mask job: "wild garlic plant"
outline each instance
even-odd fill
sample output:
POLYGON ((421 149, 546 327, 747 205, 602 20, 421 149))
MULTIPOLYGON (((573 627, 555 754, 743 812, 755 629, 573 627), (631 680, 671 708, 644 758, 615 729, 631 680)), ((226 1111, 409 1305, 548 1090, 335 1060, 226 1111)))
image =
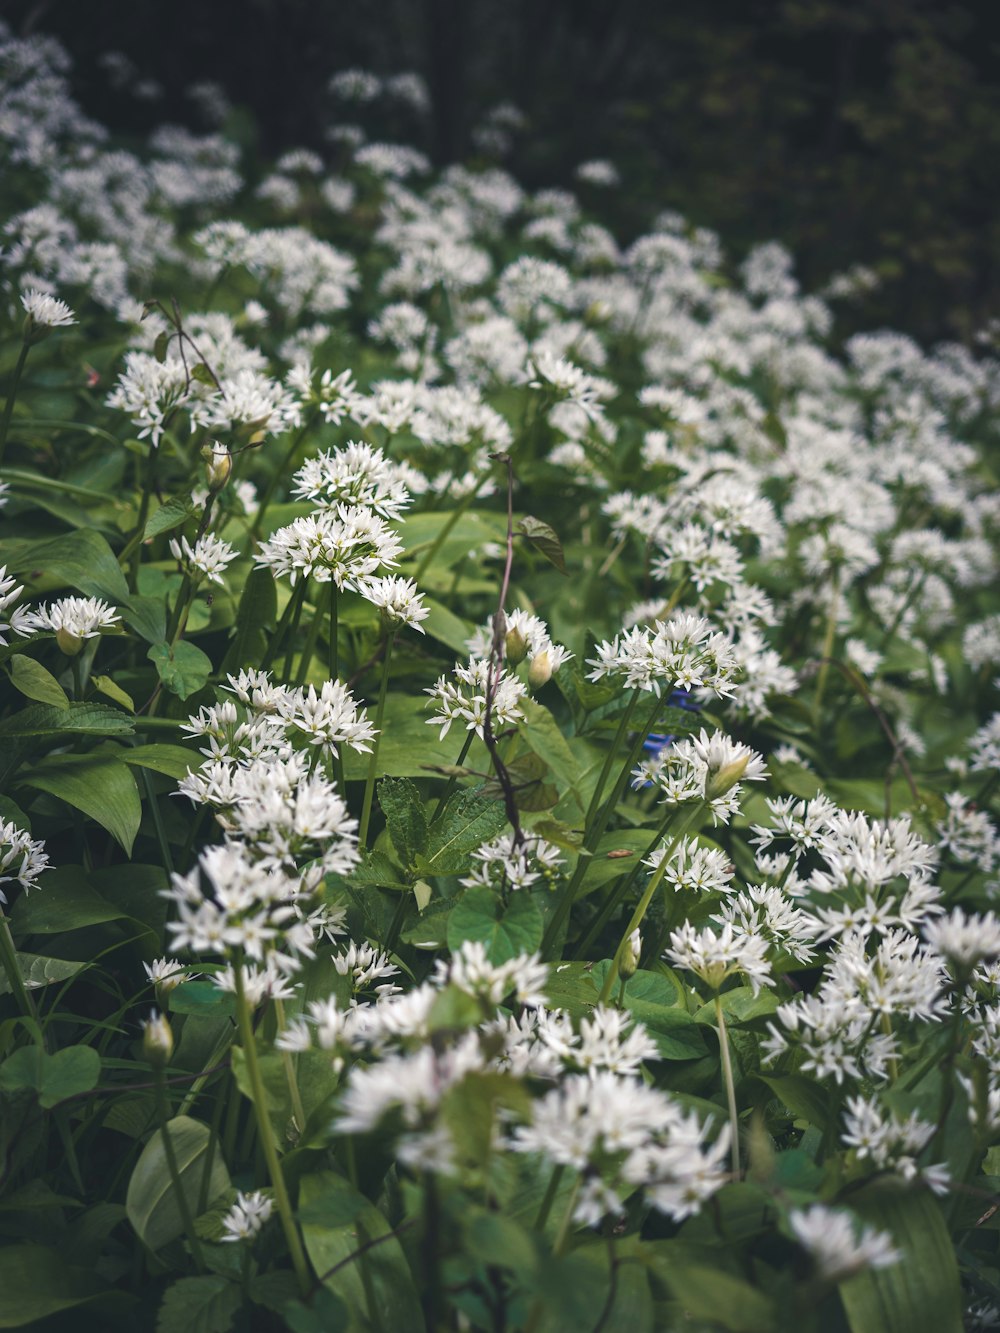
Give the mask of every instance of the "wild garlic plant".
MULTIPOLYGON (((956 1329, 1000 1319, 995 1190, 1000 1170, 1000 883, 996 425, 1000 360, 954 343, 927 350, 893 331, 840 336, 834 297, 802 291, 785 248, 764 242, 736 266, 715 235, 666 210, 627 245, 615 231, 616 163, 581 163, 577 189, 523 187, 499 160, 434 170, 420 150, 385 139, 394 109, 422 116, 427 94, 415 77, 336 71, 324 152, 294 148, 263 165, 224 132, 160 128, 143 145, 119 146, 74 103, 65 52, 0 26, 0 157, 6 180, 0 259, 0 667, 0 963, 0 1324, 69 1317, 89 1327, 553 1330, 584 1328, 956 1329)), ((481 128, 487 158, 518 117, 510 106, 481 128)))

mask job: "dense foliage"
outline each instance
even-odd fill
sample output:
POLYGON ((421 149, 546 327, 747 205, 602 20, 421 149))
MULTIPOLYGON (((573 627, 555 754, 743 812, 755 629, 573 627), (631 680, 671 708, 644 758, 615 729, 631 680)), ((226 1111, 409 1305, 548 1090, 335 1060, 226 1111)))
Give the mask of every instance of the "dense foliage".
POLYGON ((420 79, 341 72, 327 156, 291 149, 253 181, 235 140, 162 126, 140 152, 121 149, 71 101, 57 44, 2 37, 0 133, 3 172, 0 656, 0 1327, 188 1330, 692 1330, 941 1333, 1000 1324, 1000 1046, 997 776, 999 766, 996 439, 1000 362, 952 343, 929 352, 889 331, 835 341, 830 300, 801 291, 788 252, 771 242, 732 266, 716 236, 667 211, 626 247, 599 219, 618 182, 610 161, 581 164, 578 191, 526 191, 506 172, 455 167, 435 174, 419 150, 366 137, 364 117, 426 106, 420 79))

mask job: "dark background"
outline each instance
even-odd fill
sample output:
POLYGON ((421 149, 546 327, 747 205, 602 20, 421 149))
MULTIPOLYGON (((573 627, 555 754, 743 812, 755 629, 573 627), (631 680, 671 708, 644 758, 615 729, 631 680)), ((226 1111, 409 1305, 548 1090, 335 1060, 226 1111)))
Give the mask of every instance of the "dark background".
POLYGON ((612 221, 625 240, 666 206, 716 229, 736 255, 756 241, 777 237, 790 245, 807 286, 859 261, 877 268, 885 283, 865 308, 865 323, 889 323, 923 338, 968 337, 1000 308, 1000 4, 995 0, 599 0, 126 0, 8 0, 0 11, 18 32, 52 32, 65 42, 76 61, 75 89, 87 111, 132 137, 165 120, 192 120, 183 89, 197 79, 216 79, 252 117, 256 145, 265 156, 296 145, 320 147, 331 107, 325 85, 332 71, 357 64, 385 74, 416 68, 431 86, 434 114, 407 127, 407 136, 442 162, 475 156, 469 134, 486 107, 510 99, 527 114, 529 125, 504 163, 527 186, 571 184, 573 167, 587 158, 609 156, 625 178, 610 206, 612 221), (165 90, 159 102, 143 103, 110 88, 96 57, 111 48, 123 51, 165 90))

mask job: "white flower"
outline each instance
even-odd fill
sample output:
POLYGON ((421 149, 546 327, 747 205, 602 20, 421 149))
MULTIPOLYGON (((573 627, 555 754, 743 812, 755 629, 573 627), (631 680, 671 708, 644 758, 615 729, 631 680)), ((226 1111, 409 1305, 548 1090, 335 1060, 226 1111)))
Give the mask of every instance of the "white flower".
POLYGON ((52 328, 69 326, 78 322, 72 310, 66 303, 38 289, 30 289, 21 295, 21 303, 33 323, 42 328, 52 328))
MULTIPOLYGON (((25 607, 17 607, 11 612, 8 621, 0 620, 0 645, 7 645, 6 634, 9 630, 25 638, 35 627, 31 612, 25 607)), ((4 564, 0 569, 0 618, 20 597, 24 591, 23 586, 18 585, 14 577, 8 575, 4 564)))
POLYGON ((236 1201, 222 1220, 222 1225, 226 1234, 220 1238, 226 1242, 236 1242, 254 1239, 270 1216, 273 1210, 273 1200, 261 1191, 255 1191, 248 1194, 238 1191, 236 1201))
POLYGON ((732 921, 725 921, 717 934, 710 926, 699 931, 688 921, 670 935, 670 945, 665 954, 666 959, 675 966, 692 971, 717 992, 727 977, 740 971, 745 974, 756 995, 762 985, 775 985, 767 960, 768 942, 760 936, 749 934, 734 927, 732 921))
POLYGON ((379 578, 370 578, 362 581, 359 589, 363 597, 382 612, 388 622, 395 627, 408 626, 424 633, 420 622, 431 613, 425 605, 414 581, 402 577, 386 576, 379 578))
MULTIPOLYGON (((0 885, 9 881, 17 881, 25 890, 36 887, 37 878, 50 866, 43 841, 33 840, 28 833, 7 821, 0 821, 0 885)), ((6 897, 0 888, 0 903, 6 903, 6 897)))
POLYGON ((820 1276, 830 1282, 837 1282, 867 1268, 884 1268, 899 1262, 903 1256, 893 1245, 893 1238, 889 1233, 860 1225, 854 1217, 846 1211, 833 1209, 817 1204, 806 1210, 793 1210, 788 1218, 796 1239, 808 1252, 814 1261, 820 1276))
POLYGON ((967 916, 961 907, 956 907, 947 915, 943 915, 923 926, 924 937, 930 947, 953 963, 959 972, 968 973, 978 963, 1000 956, 1000 922, 993 912, 982 914, 971 913, 967 916))
POLYGON ((95 637, 105 630, 113 628, 120 620, 119 615, 102 599, 70 596, 58 600, 49 605, 41 605, 24 618, 25 625, 33 631, 49 631, 55 633, 63 650, 72 653, 78 651, 82 640, 95 637))
POLYGON ((382 518, 363 506, 337 505, 336 509, 326 510, 295 519, 291 524, 278 530, 259 547, 257 566, 270 568, 276 577, 287 576, 293 585, 302 577, 311 576, 321 583, 334 582, 340 590, 358 590, 363 580, 383 566, 395 566, 403 548, 397 536, 382 518))
POLYGON ((187 574, 197 579, 203 576, 220 585, 224 583, 223 574, 228 564, 237 557, 238 553, 231 545, 209 533, 199 537, 193 546, 186 537, 171 539, 169 549, 187 574))

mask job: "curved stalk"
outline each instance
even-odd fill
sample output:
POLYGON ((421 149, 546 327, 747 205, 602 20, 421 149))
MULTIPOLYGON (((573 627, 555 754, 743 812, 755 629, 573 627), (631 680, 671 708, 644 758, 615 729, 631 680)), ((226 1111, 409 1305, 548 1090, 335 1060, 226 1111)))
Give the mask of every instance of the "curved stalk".
POLYGON ((364 848, 367 844, 367 837, 372 806, 383 720, 392 652, 395 640, 395 633, 390 633, 386 641, 380 685, 374 725, 376 732, 369 761, 358 838, 359 847, 364 848))

